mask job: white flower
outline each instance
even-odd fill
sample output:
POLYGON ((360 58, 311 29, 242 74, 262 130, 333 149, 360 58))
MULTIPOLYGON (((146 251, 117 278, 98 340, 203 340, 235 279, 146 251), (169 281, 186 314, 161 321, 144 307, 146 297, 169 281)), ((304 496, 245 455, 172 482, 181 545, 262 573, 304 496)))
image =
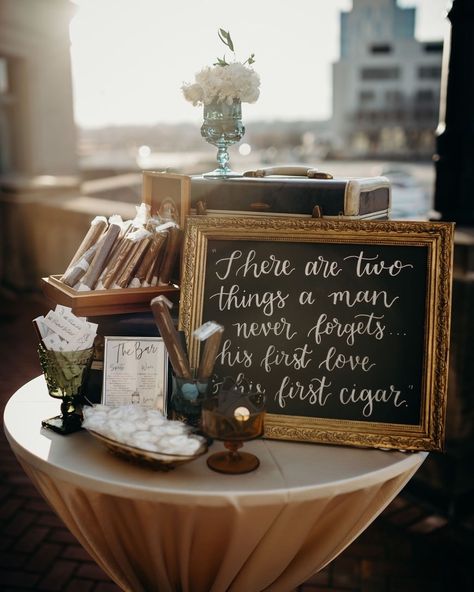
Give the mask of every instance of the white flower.
POLYGON ((260 76, 252 69, 239 62, 233 62, 226 65, 216 65, 212 67, 205 67, 195 75, 195 83, 191 84, 183 84, 182 89, 185 99, 193 103, 193 105, 207 105, 214 101, 223 102, 230 104, 236 99, 243 102, 254 103, 259 97, 260 76))
POLYGON ((185 99, 192 103, 196 106, 202 102, 203 96, 202 90, 200 85, 196 83, 192 84, 183 84, 182 89, 185 99))

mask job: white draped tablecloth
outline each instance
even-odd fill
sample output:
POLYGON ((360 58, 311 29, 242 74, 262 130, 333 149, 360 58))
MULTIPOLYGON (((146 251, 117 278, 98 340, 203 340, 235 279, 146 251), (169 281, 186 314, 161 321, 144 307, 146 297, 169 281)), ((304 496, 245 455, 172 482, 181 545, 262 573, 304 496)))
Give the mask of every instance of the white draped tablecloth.
MULTIPOLYGON (((262 463, 257 470, 245 475, 224 475, 208 470, 205 456, 167 473, 137 466, 115 457, 85 430, 65 437, 42 428, 40 421, 58 413, 58 402, 48 396, 43 377, 39 377, 19 389, 8 402, 4 418, 5 433, 15 454, 32 481, 87 551, 122 589, 131 592, 289 592, 331 561, 361 533, 391 501, 416 471, 426 457, 425 452, 409 453, 265 440, 245 443, 244 449, 256 454, 262 463)), ((213 443, 209 453, 221 448, 221 443, 213 443)))

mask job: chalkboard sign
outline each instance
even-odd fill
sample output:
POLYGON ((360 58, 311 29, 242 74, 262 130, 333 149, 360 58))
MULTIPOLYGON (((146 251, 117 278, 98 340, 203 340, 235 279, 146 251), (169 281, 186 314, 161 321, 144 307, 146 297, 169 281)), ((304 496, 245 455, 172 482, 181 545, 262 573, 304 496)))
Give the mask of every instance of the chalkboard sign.
POLYGON ((192 331, 205 321, 214 320, 225 326, 223 343, 215 364, 214 391, 228 375, 238 383, 244 380, 254 389, 265 393, 267 404, 265 436, 274 438, 403 449, 443 449, 451 282, 452 224, 424 222, 334 222, 294 218, 211 218, 189 217, 185 239, 179 321, 187 335, 192 366, 199 365, 199 344, 192 336, 192 331))

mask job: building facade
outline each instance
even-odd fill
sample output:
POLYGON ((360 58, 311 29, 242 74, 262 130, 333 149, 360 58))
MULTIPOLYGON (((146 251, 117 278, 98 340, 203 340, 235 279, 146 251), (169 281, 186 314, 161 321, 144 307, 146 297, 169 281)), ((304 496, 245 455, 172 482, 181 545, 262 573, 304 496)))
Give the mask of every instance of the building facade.
POLYGON ((434 132, 438 123, 442 53, 442 42, 421 42, 415 39, 415 8, 400 8, 395 0, 353 0, 353 10, 341 14, 340 60, 333 65, 333 125, 337 143, 353 155, 362 154, 428 156, 434 152, 434 132))
POLYGON ((0 8, 0 180, 6 177, 68 176, 77 174, 76 135, 73 110, 69 30, 69 22, 73 15, 74 7, 68 0, 2 0, 0 8))

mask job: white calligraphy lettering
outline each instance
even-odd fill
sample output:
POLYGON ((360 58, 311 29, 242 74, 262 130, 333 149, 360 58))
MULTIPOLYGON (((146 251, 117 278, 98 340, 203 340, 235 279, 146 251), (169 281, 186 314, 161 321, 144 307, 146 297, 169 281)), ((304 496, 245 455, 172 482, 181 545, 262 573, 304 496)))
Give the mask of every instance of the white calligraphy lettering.
POLYGON ((376 255, 373 257, 364 257, 364 251, 361 250, 358 255, 353 255, 345 257, 345 260, 352 259, 356 259, 356 273, 357 277, 376 275, 380 275, 386 270, 390 276, 397 276, 405 268, 413 268, 413 265, 409 264, 404 264, 399 260, 395 260, 393 263, 389 264, 382 260, 378 261, 380 255, 376 255))
POLYGON ((386 308, 391 308, 391 307, 395 301, 399 300, 399 296, 395 296, 390 300, 386 291, 384 290, 379 291, 373 290, 374 291, 366 290, 359 291, 354 294, 347 290, 337 291, 329 293, 328 298, 332 298, 333 304, 336 305, 340 302, 351 308, 358 304, 364 304, 364 303, 376 305, 380 298, 382 305, 386 308))
POLYGON ((401 395, 401 391, 397 390, 394 385, 390 385, 389 389, 381 389, 359 388, 354 384, 352 389, 345 387, 341 388, 339 396, 341 404, 346 405, 348 404, 363 403, 362 413, 364 417, 370 417, 374 410, 374 403, 389 403, 391 399, 394 406, 399 407, 404 404, 407 406, 406 400, 400 399, 401 395))
POLYGON ((250 250, 247 254, 244 264, 240 265, 237 269, 233 270, 233 266, 234 262, 241 258, 244 254, 239 250, 234 250, 229 257, 219 259, 215 265, 226 264, 225 270, 222 274, 216 273, 217 277, 221 280, 227 279, 232 271, 234 271, 235 276, 247 277, 249 275, 254 278, 258 278, 263 275, 272 275, 276 277, 283 276, 288 276, 292 274, 295 269, 291 265, 290 260, 279 260, 275 255, 270 254, 268 258, 255 262, 256 254, 256 250, 250 250))
POLYGON ((342 270, 338 265, 337 261, 327 261, 324 257, 319 255, 316 260, 310 261, 306 263, 305 268, 305 275, 308 276, 313 275, 311 276, 321 275, 325 278, 332 277, 336 277, 342 270))
POLYGON ((253 354, 248 352, 244 349, 242 352, 238 346, 236 350, 232 350, 232 343, 230 339, 227 339, 224 343, 221 350, 216 359, 222 365, 226 365, 232 367, 237 364, 249 368, 252 364, 252 358, 253 354))
POLYGON ((271 316, 274 312, 276 308, 280 309, 285 307, 285 302, 288 297, 288 294, 283 295, 279 289, 276 293, 271 292, 257 293, 249 293, 245 290, 241 290, 239 286, 235 284, 226 291, 225 287, 221 286, 218 292, 210 296, 210 299, 218 298, 219 311, 253 307, 261 308, 263 313, 267 316, 271 316))
POLYGON ((260 323, 256 322, 243 322, 233 323, 234 328, 236 326, 237 336, 247 339, 250 337, 257 337, 261 335, 266 337, 271 334, 277 336, 284 336, 287 340, 291 340, 297 333, 296 331, 292 331, 292 325, 283 317, 278 321, 273 322, 269 321, 260 323))
POLYGON ((332 371, 335 369, 341 369, 347 366, 353 371, 358 368, 359 368, 365 372, 371 371, 369 370, 377 364, 374 363, 370 363, 370 358, 367 356, 352 355, 352 354, 346 356, 345 354, 341 353, 338 354, 336 349, 334 346, 329 348, 325 359, 319 364, 319 368, 323 367, 328 371, 332 371))
POLYGON ((364 319, 359 321, 355 321, 351 323, 341 323, 336 317, 329 321, 325 312, 318 317, 316 324, 311 327, 307 334, 309 338, 313 333, 315 343, 321 344, 323 335, 330 335, 334 334, 341 338, 344 337, 347 344, 353 346, 357 335, 365 335, 372 336, 379 341, 384 337, 385 326, 380 321, 385 317, 381 316, 376 316, 372 313, 368 315, 364 314, 355 315, 354 319, 364 319))
POLYGON ((291 367, 295 370, 305 369, 312 359, 309 357, 312 352, 306 343, 304 346, 295 348, 293 352, 286 352, 283 350, 279 350, 273 345, 268 346, 265 354, 260 363, 267 373, 271 371, 273 366, 279 366, 283 365, 287 367, 291 367))
POLYGON ((332 393, 324 391, 332 385, 327 380, 325 376, 321 378, 312 378, 309 384, 305 385, 298 381, 292 382, 288 376, 284 376, 282 380, 279 388, 275 395, 275 400, 280 408, 285 408, 287 404, 288 400, 299 399, 301 402, 307 400, 310 405, 315 405, 324 406, 332 393))

